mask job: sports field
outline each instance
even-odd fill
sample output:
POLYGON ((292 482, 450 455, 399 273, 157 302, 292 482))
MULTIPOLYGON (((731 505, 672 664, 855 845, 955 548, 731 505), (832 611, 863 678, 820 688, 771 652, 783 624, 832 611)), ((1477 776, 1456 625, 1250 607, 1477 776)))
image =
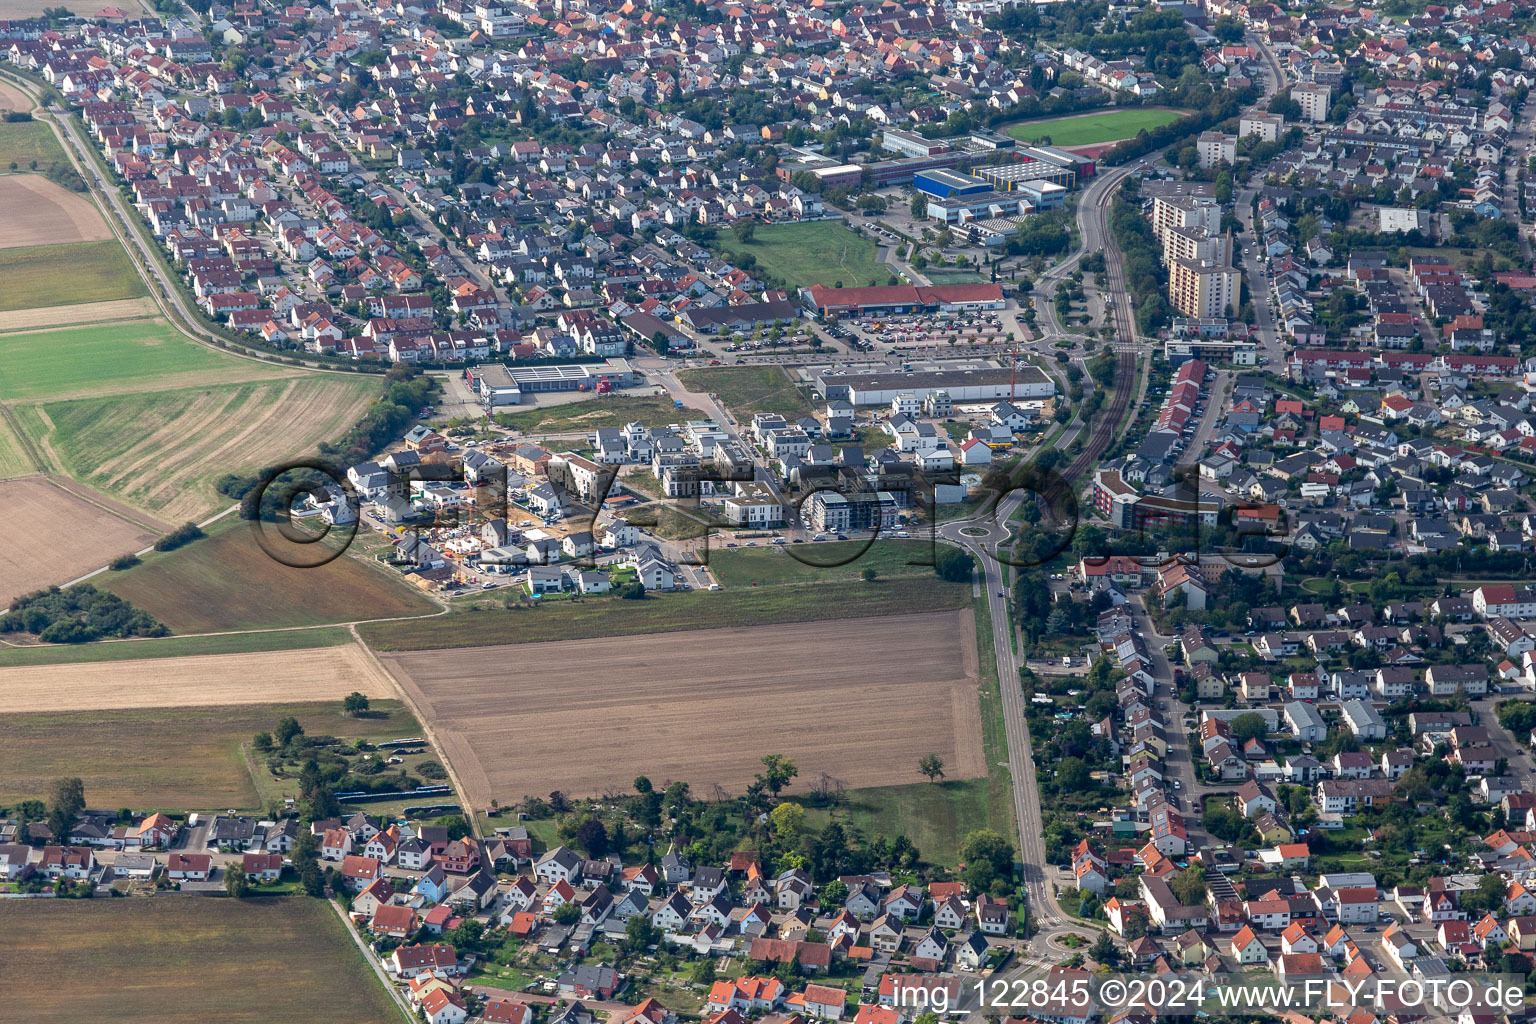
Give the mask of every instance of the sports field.
POLYGON ((308 1024, 319 1020, 359 1024, 400 1024, 403 1018, 326 901, 297 897, 275 897, 240 900, 165 895, 148 898, 81 900, 0 900, 0 928, 5 936, 7 974, 24 982, 7 985, 3 1019, 33 1022, 77 1022, 133 1019, 166 1024, 308 1024))
POLYGON ((111 232, 97 207, 86 195, 70 191, 39 174, 0 175, 0 209, 7 210, 7 216, 0 224, 0 248, 47 245, 111 239, 111 232))
POLYGON ((877 249, 873 241, 850 230, 839 221, 812 222, 757 226, 753 242, 743 243, 730 231, 719 231, 713 244, 729 258, 739 258, 743 254, 751 254, 761 272, 797 288, 819 284, 851 287, 885 283, 891 274, 890 270, 876 262, 877 249))
MULTIPOLYGON (((34 171, 45 173, 53 167, 72 168, 50 125, 42 121, 35 120, 24 122, 0 122, 0 174, 10 171, 23 172, 34 171)), ((0 0, 0 17, 9 17, 3 13, 7 5, 6 0, 0 0)))
POLYGON ((249 524, 232 517, 214 528, 211 536, 170 552, 149 554, 138 567, 101 576, 96 583, 151 614, 177 634, 283 627, 427 614, 439 608, 391 569, 346 554, 316 568, 293 568, 271 559, 258 543, 249 524))
POLYGON ((377 741, 421 735, 420 725, 399 700, 374 700, 366 717, 344 715, 339 701, 200 707, 0 714, 6 743, 0 746, 0 805, 45 796, 53 778, 81 776, 92 806, 193 810, 214 808, 261 809, 262 794, 253 780, 252 769, 276 786, 286 781, 272 777, 263 764, 254 763, 241 748, 258 732, 270 731, 281 718, 293 715, 310 735, 331 735, 350 743, 358 739, 377 741))
POLYGON ((0 310, 26 309, 134 298, 147 294, 146 288, 117 241, 106 240, 0 248, 0 279, 6 283, 0 290, 0 310))
POLYGON ((1036 142, 1048 138, 1052 145, 1064 147, 1089 145, 1117 141, 1136 136, 1139 131, 1148 130, 1172 123, 1182 116, 1179 111, 1161 108, 1131 108, 1084 115, 1016 123, 1006 128, 1007 135, 1019 141, 1036 142))
POLYGON ((62 484, 39 475, 0 481, 0 504, 7 512, 8 541, 0 550, 0 605, 32 590, 68 581, 108 563, 111 559, 149 545, 162 531, 157 524, 130 520, 77 484, 62 484))
POLYGON ((0 396, 9 401, 40 398, 55 399, 123 394, 141 390, 163 391, 185 386, 246 381, 257 378, 297 375, 302 372, 238 358, 187 339, 162 320, 152 319, 0 335, 0 396))
POLYGON ((712 367, 683 370, 677 374, 679 381, 690 391, 696 393, 716 393, 719 400, 741 421, 747 421, 758 412, 772 412, 795 417, 810 416, 813 410, 809 400, 781 366, 768 365, 743 367, 712 367))
MULTIPOLYGON (((228 503, 213 490, 213 482, 224 473, 254 471, 280 460, 312 452, 319 441, 338 438, 361 416, 379 389, 376 378, 335 374, 310 374, 245 383, 126 394, 16 406, 16 417, 33 441, 70 475, 172 522, 199 517, 228 503)), ((267 370, 255 363, 249 370, 256 376, 267 370)), ((221 367, 211 372, 222 377, 230 372, 221 367)))

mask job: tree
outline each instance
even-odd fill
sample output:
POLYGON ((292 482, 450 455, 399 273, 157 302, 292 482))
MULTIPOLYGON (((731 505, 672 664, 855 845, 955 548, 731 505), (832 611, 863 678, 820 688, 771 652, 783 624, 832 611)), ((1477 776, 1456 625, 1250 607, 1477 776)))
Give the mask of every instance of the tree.
POLYGON ((1170 888, 1183 906, 1199 906, 1205 904, 1206 890, 1204 879, 1204 870, 1197 865, 1193 865, 1173 878, 1170 883, 1170 888))
POLYGON ((247 877, 238 865, 232 864, 226 869, 225 878, 225 888, 227 895, 236 898, 242 898, 249 894, 250 885, 247 877))
POLYGON ((695 985, 704 986, 712 985, 716 979, 716 974, 713 957, 707 956, 695 963, 690 975, 690 979, 695 985))
POLYGON ((805 814, 804 808, 800 804, 793 802, 785 802, 777 805, 770 813, 770 819, 776 834, 784 838, 793 838, 799 835, 803 825, 805 814))
POLYGON ((744 219, 737 222, 732 229, 736 239, 743 244, 751 244, 754 240, 757 226, 755 221, 751 219, 744 219))
POLYGON ((50 790, 48 813, 48 822, 54 841, 61 844, 66 843, 78 815, 86 806, 83 780, 78 777, 66 777, 55 781, 50 790))
POLYGON ((877 577, 877 571, 871 567, 865 567, 860 572, 860 578, 865 582, 873 582, 877 577))
POLYGON ((354 691, 346 696, 343 700, 343 709, 346 714, 354 717, 368 711, 370 707, 369 698, 360 692, 354 691))
POLYGON ((1100 933, 1098 937, 1088 950, 1088 956, 1098 963, 1108 965, 1117 963, 1119 959, 1119 953, 1118 948, 1107 933, 1100 933))
POLYGON ((1263 739, 1267 734, 1267 726, 1263 717, 1252 711, 1238 716, 1231 720, 1230 726, 1233 739, 1237 743, 1245 743, 1251 739, 1263 739))
POLYGON ((280 720, 273 732, 275 741, 279 747, 286 747, 292 739, 304 734, 303 728, 294 717, 288 716, 280 720))
POLYGON ((600 818, 593 816, 583 820, 576 829, 576 841, 587 854, 589 860, 599 860, 609 852, 609 839, 606 827, 600 818))
POLYGON ((300 876, 301 883, 306 893, 313 898, 325 898, 325 884, 324 877, 317 862, 309 862, 301 869, 300 876))
POLYGON ((653 784, 647 776, 641 775, 634 780, 633 787, 637 794, 644 795, 651 793, 653 790, 653 784))
POLYGON ((821 895, 821 902, 824 913, 829 908, 841 906, 846 900, 848 896, 848 886, 840 880, 834 880, 823 887, 821 895))
POLYGON ((270 732, 259 732, 253 738, 253 746, 256 751, 264 754, 272 752, 274 748, 273 738, 270 732))
POLYGON ((950 582, 961 583, 969 582, 976 563, 972 555, 959 549, 946 546, 937 556, 935 562, 935 571, 939 578, 950 582))
POLYGON ((576 923, 581 917, 581 910, 573 903, 564 903, 555 910, 551 916, 557 924, 567 925, 576 923))
POLYGON ((766 770, 759 775, 768 791, 776 797, 779 793, 798 773, 798 768, 792 760, 780 754, 769 754, 760 759, 766 770))
POLYGON ((625 927, 625 937, 620 943, 625 952, 633 954, 643 953, 651 946, 659 944, 661 940, 661 933, 644 914, 637 914, 627 921, 625 927))
POLYGON ((1057 769, 1057 783, 1058 791, 1079 792, 1092 788, 1093 782, 1087 764, 1079 757, 1063 757, 1059 763, 1057 769))
POLYGON ((944 759, 937 754, 925 754, 917 761, 917 770, 928 777, 930 783, 935 779, 942 779, 944 775, 944 759))

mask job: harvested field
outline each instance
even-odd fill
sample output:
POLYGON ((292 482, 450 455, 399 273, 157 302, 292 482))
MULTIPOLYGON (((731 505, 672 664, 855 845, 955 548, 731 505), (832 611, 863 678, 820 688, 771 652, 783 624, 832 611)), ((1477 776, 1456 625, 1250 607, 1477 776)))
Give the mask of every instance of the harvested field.
POLYGON ((11 525, 7 544, 0 551, 0 602, 6 603, 20 595, 45 586, 65 582, 102 566, 116 556, 144 548, 161 533, 114 513, 106 503, 87 501, 88 490, 72 484, 78 495, 43 476, 33 475, 0 481, 0 506, 6 509, 11 525))
POLYGON ((978 665, 972 612, 966 611, 756 627, 383 656, 452 763, 474 807, 556 789, 573 794, 593 794, 643 773, 655 780, 687 780, 697 793, 716 785, 740 791, 769 752, 787 754, 799 765, 798 789, 812 788, 823 772, 851 788, 918 781, 917 759, 928 751, 941 755, 951 779, 985 774, 978 697, 978 665), (772 721, 787 724, 770 732, 759 727, 772 721))
MULTIPOLYGON (((282 717, 295 716, 309 735, 331 735, 349 743, 360 738, 371 742, 420 735, 420 726, 399 701, 378 700, 367 717, 346 716, 338 701, 230 706, 0 714, 7 743, 0 745, 0 804, 45 797, 52 779, 68 776, 82 777, 89 799, 103 806, 155 807, 163 810, 262 809, 262 794, 253 780, 253 766, 243 749, 257 732, 270 731, 282 717)), ((274 777, 263 764, 255 763, 254 770, 265 786, 295 788, 293 781, 274 777)))
POLYGON ((281 627, 429 614, 438 607, 389 568, 345 555, 314 569, 293 568, 273 560, 259 545, 249 523, 232 519, 213 528, 213 535, 171 552, 149 554, 142 565, 101 577, 95 582, 164 622, 175 633, 192 633, 281 627))
MULTIPOLYGON (((31 111, 35 104, 21 91, 8 83, 0 82, 0 110, 11 111, 31 111)), ((0 0, 0 8, 4 7, 4 0, 0 0)))
MULTIPOLYGON (((329 374, 314 374, 242 384, 150 392, 58 402, 20 409, 20 418, 39 444, 55 452, 62 467, 72 475, 173 522, 200 517, 228 502, 213 491, 213 481, 226 472, 253 472, 280 460, 311 453, 319 441, 337 439, 361 416, 379 388, 377 379, 329 374)), ((228 369, 218 368, 210 372, 227 376, 228 369)), ((252 375, 264 372, 261 366, 251 367, 252 375)))
POLYGON ((9 985, 2 1014, 7 1021, 70 1022, 140 1019, 163 1024, 307 1024, 319 1020, 353 1024, 399 1024, 401 1015, 326 901, 292 897, 237 900, 163 894, 155 897, 93 900, 0 900, 0 928, 6 936, 6 965, 12 975, 39 979, 37 984, 9 985))
POLYGON ((358 644, 314 650, 192 656, 116 662, 87 662, 0 668, 0 693, 5 693, 7 712, 65 711, 82 708, 111 709, 247 704, 338 699, 355 690, 371 697, 390 698, 397 696, 396 687, 358 644))
MULTIPOLYGON (((113 321, 136 320, 157 315, 158 311, 149 297, 128 299, 76 304, 70 307, 68 319, 71 325, 107 323, 113 321)), ((0 312, 0 331, 16 331, 58 326, 60 315, 58 309, 46 306, 0 312)))
POLYGON ((112 237, 109 227, 92 201, 85 195, 68 191, 52 181, 37 174, 0 175, 0 209, 7 210, 7 217, 0 224, 0 248, 105 240, 112 237))

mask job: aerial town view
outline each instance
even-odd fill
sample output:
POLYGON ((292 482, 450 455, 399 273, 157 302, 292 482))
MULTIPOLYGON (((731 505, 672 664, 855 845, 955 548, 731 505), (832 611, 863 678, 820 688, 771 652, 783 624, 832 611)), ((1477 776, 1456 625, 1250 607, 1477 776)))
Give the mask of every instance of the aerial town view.
POLYGON ((1536 996, 1536 409, 1536 0, 1301 2, 1046 0, 118 0, 0 1, 0 499, 13 527, 0 556, 0 1022, 202 1024, 1161 1024, 1525 1024, 1536 996))

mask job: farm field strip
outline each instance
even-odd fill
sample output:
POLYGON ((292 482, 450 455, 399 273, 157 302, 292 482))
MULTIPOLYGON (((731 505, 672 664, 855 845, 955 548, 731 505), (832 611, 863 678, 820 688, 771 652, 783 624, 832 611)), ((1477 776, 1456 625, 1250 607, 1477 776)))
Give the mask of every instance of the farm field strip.
POLYGON ((337 438, 362 415, 375 393, 376 380, 325 375, 282 377, 245 383, 68 400, 19 407, 21 422, 71 475, 172 520, 200 517, 226 502, 212 490, 212 482, 225 472, 253 471, 278 460, 307 453, 320 441, 337 438))
POLYGON ((307 1024, 319 1020, 361 1024, 400 1024, 401 1015, 326 901, 303 898, 217 899, 188 895, 162 895, 151 898, 84 900, 0 900, 0 927, 5 931, 7 970, 14 976, 38 979, 36 983, 9 986, 4 1011, 7 1020, 68 1022, 141 1019, 163 1024, 307 1024))
POLYGON ((116 239, 101 241, 85 241, 0 248, 0 277, 6 281, 6 287, 0 294, 0 310, 60 307, 76 304, 142 297, 148 293, 146 287, 116 239))
POLYGON ((211 536, 170 552, 148 554, 141 565, 98 578, 95 582, 159 619, 176 633, 194 633, 301 626, 399 616, 429 615, 439 608, 390 569, 347 554, 310 570, 291 567, 272 559, 257 543, 249 523, 232 517, 210 528, 211 536))
MULTIPOLYGON (((100 302, 75 304, 69 308, 69 320, 72 327, 87 324, 110 326, 116 322, 135 321, 154 317, 159 313, 152 300, 148 296, 135 299, 108 300, 100 302)), ((0 312, 0 334, 55 327, 59 319, 58 310, 52 307, 35 307, 0 312)))
POLYGON ((71 579, 102 566, 116 556, 145 548, 158 534, 111 512, 105 504, 89 501, 41 475, 31 475, 0 481, 0 502, 7 510, 10 533, 9 542, 0 553, 0 601, 5 603, 30 591, 71 579))
POLYGON ((338 699, 355 690, 371 697, 392 698, 398 694, 394 684, 358 645, 351 645, 313 650, 152 658, 118 662, 84 662, 0 668, 0 692, 7 695, 6 710, 11 712, 201 706, 216 704, 250 704, 338 699))
POLYGON ((348 742, 361 738, 376 741, 420 735, 420 726, 399 701, 375 700, 367 717, 344 715, 338 701, 203 707, 19 713, 0 712, 6 743, 0 746, 0 804, 45 795, 53 778, 81 776, 91 799, 105 806, 154 807, 170 811, 222 808, 260 809, 262 801, 258 788, 282 788, 296 796, 296 781, 272 777, 264 765, 256 765, 256 779, 244 747, 256 732, 270 731, 282 717, 294 716, 310 735, 331 735, 348 742))
POLYGON ((0 224, 0 248, 35 246, 111 239, 112 234, 100 212, 88 196, 70 191, 41 175, 29 174, 0 175, 0 208, 7 211, 6 218, 0 224))
POLYGON ((55 401, 78 397, 115 396, 138 390, 167 391, 183 386, 248 381, 255 377, 292 377, 298 372, 275 367, 265 373, 263 367, 189 341, 163 320, 153 318, 87 326, 60 326, 49 329, 0 335, 0 393, 9 401, 40 399, 55 401))
POLYGON ((758 754, 744 754, 740 732, 777 719, 786 726, 764 748, 790 755, 800 766, 799 788, 811 787, 823 772, 853 787, 917 780, 917 758, 930 751, 943 756, 950 778, 984 775, 974 625, 968 611, 699 631, 642 637, 589 639, 503 648, 490 647, 380 656, 435 734, 475 806, 557 788, 572 794, 597 793, 612 782, 614 766, 699 786, 741 787, 751 780, 758 754))

